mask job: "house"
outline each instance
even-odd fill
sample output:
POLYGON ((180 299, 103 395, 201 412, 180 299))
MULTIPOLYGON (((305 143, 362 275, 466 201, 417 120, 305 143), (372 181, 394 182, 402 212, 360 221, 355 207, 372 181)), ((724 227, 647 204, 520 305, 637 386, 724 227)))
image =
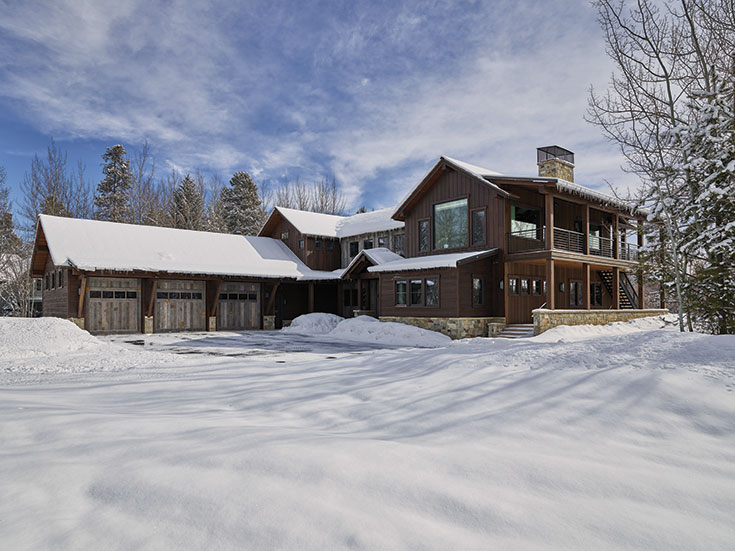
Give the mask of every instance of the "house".
POLYGON ((40 216, 32 264, 32 275, 44 278, 44 314, 72 318, 92 332, 205 330, 279 327, 301 314, 318 310, 347 316, 364 314, 438 330, 455 337, 501 334, 506 328, 534 326, 536 333, 558 324, 601 323, 658 314, 663 310, 644 310, 638 251, 643 244, 642 228, 648 213, 634 204, 574 183, 574 153, 554 145, 537 149, 538 176, 510 176, 443 156, 397 207, 345 217, 275 207, 257 237, 229 235, 40 216))

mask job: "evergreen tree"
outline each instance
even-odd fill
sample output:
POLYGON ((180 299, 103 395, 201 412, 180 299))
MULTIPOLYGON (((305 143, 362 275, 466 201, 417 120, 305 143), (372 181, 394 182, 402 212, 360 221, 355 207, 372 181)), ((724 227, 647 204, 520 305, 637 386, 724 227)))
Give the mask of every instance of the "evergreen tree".
POLYGON ((172 208, 172 219, 174 227, 182 229, 199 230, 203 229, 204 201, 203 192, 201 181, 195 181, 188 173, 181 181, 175 190, 173 195, 172 208))
POLYGON ((107 148, 103 157, 103 168, 104 178, 98 185, 94 200, 97 219, 118 222, 130 222, 132 218, 130 195, 133 179, 124 147, 118 144, 107 148))
POLYGON ((223 216, 228 232, 245 235, 256 235, 265 221, 266 213, 261 200, 257 186, 247 172, 238 172, 233 175, 228 185, 223 189, 221 197, 223 209, 223 216))
POLYGON ((4 168, 0 166, 0 266, 0 271, 7 259, 8 255, 15 254, 21 245, 21 239, 15 234, 12 210, 12 205, 9 198, 9 190, 6 186, 6 173, 4 168))

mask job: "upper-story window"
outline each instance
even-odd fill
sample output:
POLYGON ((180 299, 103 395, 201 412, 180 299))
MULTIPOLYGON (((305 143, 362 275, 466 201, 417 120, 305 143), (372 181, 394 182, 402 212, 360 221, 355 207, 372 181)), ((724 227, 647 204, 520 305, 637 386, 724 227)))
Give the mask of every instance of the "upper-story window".
POLYGON ((54 271, 51 275, 51 289, 55 289, 56 287, 56 274, 54 271))
POLYGON ((485 209, 477 209, 472 211, 471 216, 471 227, 472 245, 479 245, 485 243, 485 229, 486 225, 485 220, 485 209))
POLYGON ((289 232, 287 231, 281 233, 281 240, 288 240, 289 236, 289 232))
POLYGON ((58 287, 61 288, 63 287, 63 270, 59 268, 58 273, 57 279, 58 283, 58 287))
POLYGON ((349 244, 349 253, 350 257, 355 257, 358 253, 358 248, 359 246, 358 241, 351 241, 349 244))
POLYGON ((304 249, 305 244, 304 239, 300 239, 299 242, 299 249, 304 249))
POLYGON ((371 239, 365 239, 363 242, 363 249, 372 249, 373 247, 373 240, 371 239))
POLYGON ((315 248, 320 249, 322 248, 322 239, 316 239, 315 242, 315 248))
POLYGON ((430 250, 430 232, 429 219, 423 220, 418 220, 418 237, 419 251, 423 252, 430 250))
POLYGON ((330 251, 334 249, 334 241, 332 240, 328 240, 327 243, 327 250, 331 250, 330 251))
POLYGON ((532 231, 536 231, 541 225, 541 215, 540 210, 512 205, 511 208, 511 232, 532 231))
POLYGON ((387 248, 388 246, 388 240, 387 236, 379 236, 378 239, 378 247, 383 248, 387 248))
POLYGON ((404 234, 400 233, 393 236, 393 252, 400 255, 404 255, 404 234))
POLYGON ((467 246, 468 236, 467 199, 465 198, 434 205, 434 249, 446 249, 467 246))

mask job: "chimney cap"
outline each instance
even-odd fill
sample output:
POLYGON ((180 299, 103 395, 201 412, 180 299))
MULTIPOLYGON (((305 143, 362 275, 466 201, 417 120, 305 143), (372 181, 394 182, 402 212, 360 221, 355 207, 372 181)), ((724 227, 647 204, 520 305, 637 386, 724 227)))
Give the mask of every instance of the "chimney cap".
POLYGON ((542 162, 553 159, 558 159, 574 164, 574 154, 573 152, 559 146, 553 145, 551 146, 541 147, 537 148, 537 162, 542 162))

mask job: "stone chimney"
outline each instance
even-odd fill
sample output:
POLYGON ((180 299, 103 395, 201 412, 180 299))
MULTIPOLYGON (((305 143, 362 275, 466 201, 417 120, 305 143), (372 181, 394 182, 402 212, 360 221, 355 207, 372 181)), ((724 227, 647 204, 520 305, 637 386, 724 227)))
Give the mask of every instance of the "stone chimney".
POLYGON ((537 148, 537 157, 538 173, 540 177, 548 177, 562 179, 570 182, 574 182, 574 153, 558 146, 549 146, 537 148))

